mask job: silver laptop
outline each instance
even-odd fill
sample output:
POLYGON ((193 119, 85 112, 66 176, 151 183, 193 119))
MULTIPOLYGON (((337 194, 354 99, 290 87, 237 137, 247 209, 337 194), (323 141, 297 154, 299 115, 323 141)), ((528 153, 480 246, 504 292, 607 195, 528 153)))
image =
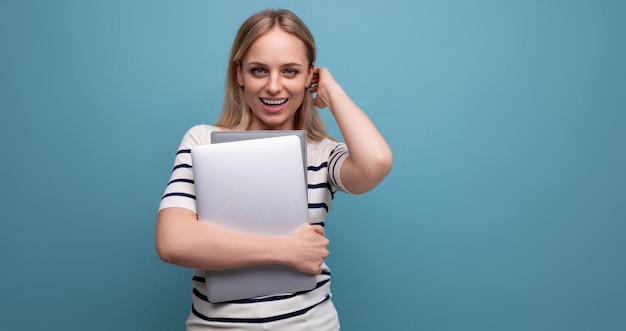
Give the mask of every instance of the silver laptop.
MULTIPOLYGON (((286 136, 229 142, 196 146, 191 149, 195 184, 198 216, 201 221, 206 221, 236 231, 261 235, 278 236, 290 235, 302 226, 309 224, 306 188, 302 166, 301 140, 292 134, 286 136)), ((206 272, 206 283, 208 300, 212 302, 220 302, 309 290, 315 287, 316 280, 314 275, 303 273, 283 265, 266 265, 246 268, 206 272)))
POLYGON ((290 135, 294 135, 300 138, 302 154, 304 174, 305 174, 305 183, 307 179, 307 141, 306 130, 252 130, 248 131, 215 131, 211 132, 211 143, 219 143, 255 139, 290 135))

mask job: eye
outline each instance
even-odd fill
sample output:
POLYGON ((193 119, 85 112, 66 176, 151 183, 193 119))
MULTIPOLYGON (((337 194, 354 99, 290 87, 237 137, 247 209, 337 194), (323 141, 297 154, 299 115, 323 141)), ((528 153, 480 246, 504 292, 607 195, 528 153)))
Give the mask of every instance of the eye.
POLYGON ((283 73, 288 76, 295 76, 300 72, 296 69, 292 68, 288 68, 284 69, 283 73))
POLYGON ((255 68, 250 69, 250 71, 253 75, 257 76, 261 76, 267 73, 267 71, 263 68, 259 67, 255 67, 255 68))

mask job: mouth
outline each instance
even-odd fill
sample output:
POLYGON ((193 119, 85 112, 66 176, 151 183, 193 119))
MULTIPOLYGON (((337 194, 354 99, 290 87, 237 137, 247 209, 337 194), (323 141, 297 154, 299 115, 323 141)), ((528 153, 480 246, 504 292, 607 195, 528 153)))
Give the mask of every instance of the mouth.
POLYGON ((260 98, 261 102, 266 105, 271 107, 275 107, 280 106, 287 102, 288 100, 287 98, 279 99, 270 99, 260 98))

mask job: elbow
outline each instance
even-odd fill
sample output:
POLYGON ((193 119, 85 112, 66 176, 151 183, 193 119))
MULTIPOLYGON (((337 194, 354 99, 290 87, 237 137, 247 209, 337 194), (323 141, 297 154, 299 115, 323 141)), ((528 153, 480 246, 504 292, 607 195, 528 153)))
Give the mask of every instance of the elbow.
POLYGON ((390 172, 392 168, 393 164, 393 156, 390 148, 384 152, 380 152, 374 156, 371 166, 369 168, 369 172, 368 177, 371 178, 374 185, 372 188, 379 184, 390 172))
POLYGON ((158 257, 164 262, 179 265, 183 264, 189 244, 189 229, 188 224, 195 224, 196 220, 195 215, 185 210, 176 208, 168 208, 159 212, 156 229, 155 244, 158 257))
POLYGON ((157 254, 161 261, 172 264, 177 264, 179 254, 176 251, 173 244, 168 244, 165 240, 157 235, 156 248, 157 254))
POLYGON ((164 224, 158 224, 156 234, 156 239, 155 243, 157 254, 161 261, 172 264, 176 265, 180 265, 182 261, 183 252, 184 248, 180 242, 176 240, 176 236, 172 233, 172 229, 168 229, 164 224))
POLYGON ((393 166, 393 155, 390 149, 388 152, 383 154, 378 157, 378 167, 380 172, 381 180, 385 178, 389 173, 391 170, 393 166))
POLYGON ((358 175, 359 180, 353 181, 348 190, 351 194, 364 194, 374 189, 391 171, 393 164, 393 157, 391 151, 384 153, 380 153, 372 157, 367 168, 361 169, 359 177, 358 175))
POLYGON ((183 246, 170 243, 164 243, 157 240, 156 246, 157 254, 160 260, 166 263, 178 266, 190 267, 188 264, 189 262, 184 252, 185 248, 183 246))

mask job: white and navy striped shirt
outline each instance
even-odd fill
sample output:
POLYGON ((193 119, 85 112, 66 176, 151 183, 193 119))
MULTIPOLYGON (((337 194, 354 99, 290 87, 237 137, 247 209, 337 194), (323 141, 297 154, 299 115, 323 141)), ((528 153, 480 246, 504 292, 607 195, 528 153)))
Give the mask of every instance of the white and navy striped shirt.
MULTIPOLYGON (((193 279, 192 310, 187 324, 189 329, 193 329, 192 325, 208 327, 226 327, 249 326, 270 323, 279 323, 283 326, 314 309, 319 305, 330 300, 331 296, 330 285, 330 271, 325 262, 322 266, 322 274, 317 276, 317 286, 313 290, 288 294, 240 300, 226 303, 212 303, 207 300, 204 275, 204 271, 198 269, 193 279)), ((340 180, 340 167, 349 153, 345 144, 325 138, 321 142, 307 142, 308 209, 310 223, 324 225, 335 191, 347 192, 340 180)), ((171 177, 160 203, 159 210, 171 207, 186 208, 196 213, 195 190, 192 163, 190 152, 192 147, 210 143, 210 133, 220 129, 209 125, 197 125, 188 130, 184 136, 177 152, 171 177)), ((338 321, 328 321, 326 325, 333 324, 328 330, 337 330, 338 321)), ((336 320, 336 313, 332 307, 333 312, 336 320)))

